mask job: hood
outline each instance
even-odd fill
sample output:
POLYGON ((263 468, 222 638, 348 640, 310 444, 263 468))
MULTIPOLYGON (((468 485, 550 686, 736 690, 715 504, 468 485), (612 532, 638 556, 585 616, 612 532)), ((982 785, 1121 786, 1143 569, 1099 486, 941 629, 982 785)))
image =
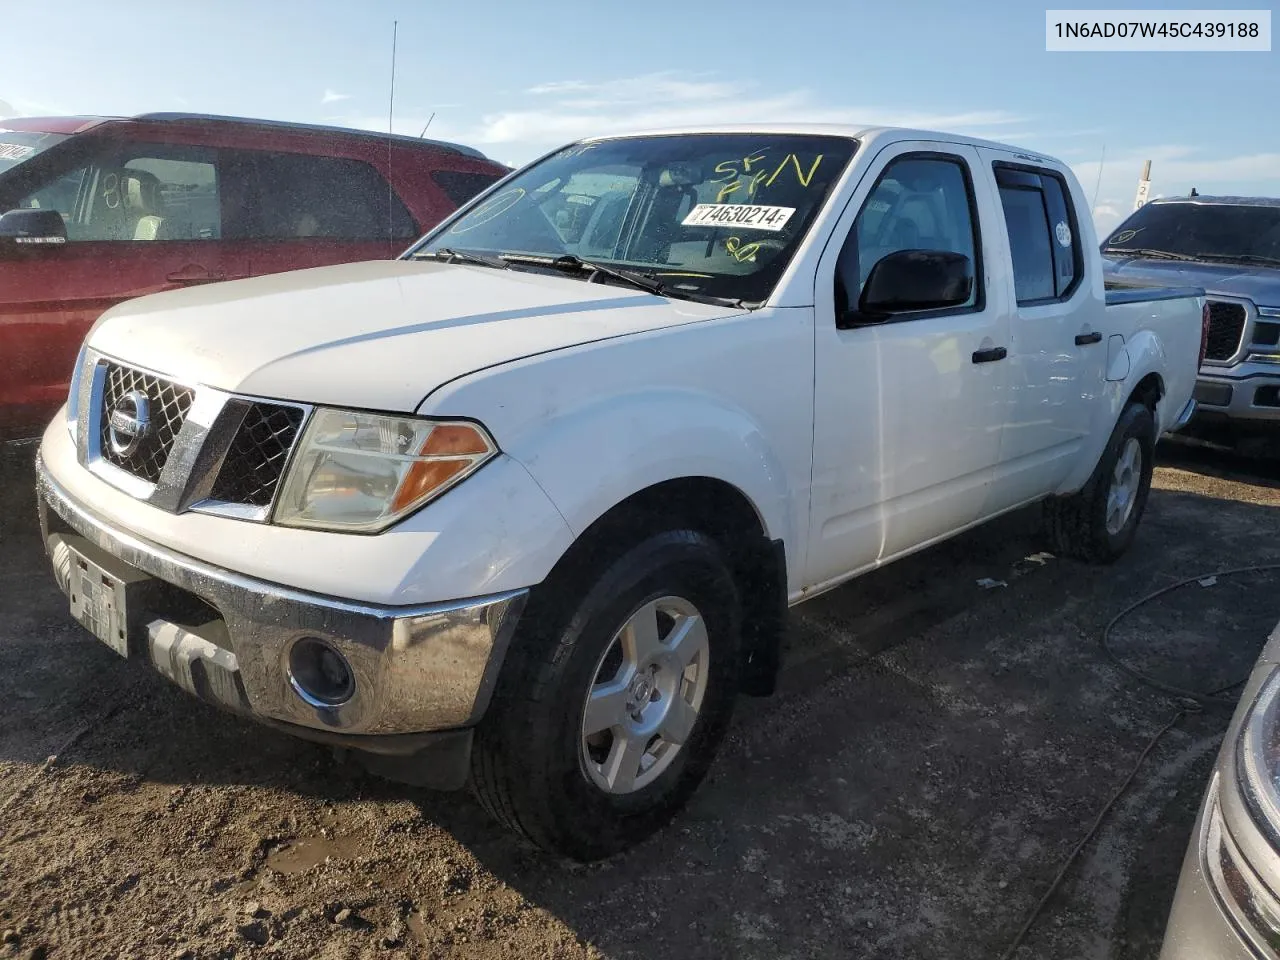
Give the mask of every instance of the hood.
POLYGON ((549 275, 452 264, 392 260, 323 267, 155 294, 121 304, 105 313, 88 336, 89 345, 107 355, 184 382, 269 398, 411 413, 434 388, 477 370, 562 348, 739 313, 731 308, 662 298, 639 290, 549 275))
POLYGON ((1113 254, 1103 258, 1105 278, 1169 286, 1202 286, 1209 295, 1217 294, 1248 299, 1257 306, 1280 307, 1280 270, 1261 266, 1200 262, 1167 261, 1138 258, 1118 258, 1113 254))

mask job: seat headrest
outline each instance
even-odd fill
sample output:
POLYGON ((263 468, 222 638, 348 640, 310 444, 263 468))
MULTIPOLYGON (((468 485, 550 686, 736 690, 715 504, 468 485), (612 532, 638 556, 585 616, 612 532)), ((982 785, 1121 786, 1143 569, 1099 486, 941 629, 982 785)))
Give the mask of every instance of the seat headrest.
POLYGON ((148 171, 133 169, 126 169, 122 175, 124 203, 127 209, 140 215, 157 215, 163 212, 164 204, 160 179, 148 171))

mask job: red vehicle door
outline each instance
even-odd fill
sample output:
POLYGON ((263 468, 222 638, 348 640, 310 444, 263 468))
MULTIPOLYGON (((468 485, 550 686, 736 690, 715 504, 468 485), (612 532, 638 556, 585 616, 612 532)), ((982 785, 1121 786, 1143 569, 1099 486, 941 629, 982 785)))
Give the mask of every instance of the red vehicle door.
POLYGON ((103 139, 88 143, 45 170, 17 197, 0 197, 0 206, 57 209, 68 225, 66 244, 33 246, 0 261, 0 440, 37 435, 66 396, 75 357, 90 326, 105 310, 118 302, 153 292, 248 275, 247 259, 222 243, 217 154, 212 148, 103 139))

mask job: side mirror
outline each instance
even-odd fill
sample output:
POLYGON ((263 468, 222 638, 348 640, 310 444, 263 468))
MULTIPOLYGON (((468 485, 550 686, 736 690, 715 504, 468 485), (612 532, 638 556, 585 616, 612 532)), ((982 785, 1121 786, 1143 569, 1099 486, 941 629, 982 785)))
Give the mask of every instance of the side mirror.
POLYGON ((856 314, 847 315, 845 326, 882 322, 896 313, 946 308, 964 304, 970 297, 974 283, 972 262, 968 256, 956 252, 937 250, 902 250, 886 255, 872 267, 858 302, 856 314))
POLYGON ((67 243, 67 232, 65 223, 61 215, 56 210, 20 208, 9 211, 0 216, 0 243, 7 247, 14 245, 31 247, 63 244, 67 243))

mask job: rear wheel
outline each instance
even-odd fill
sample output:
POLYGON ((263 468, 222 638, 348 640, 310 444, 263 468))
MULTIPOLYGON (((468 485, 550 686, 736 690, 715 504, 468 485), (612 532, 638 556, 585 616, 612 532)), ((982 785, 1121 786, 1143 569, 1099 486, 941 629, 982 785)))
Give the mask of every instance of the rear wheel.
POLYGON ((1090 562, 1107 563, 1119 557, 1131 544, 1147 502, 1154 465, 1153 457, 1156 437, 1154 414, 1146 405, 1133 403, 1124 410, 1091 478, 1082 490, 1071 496, 1045 502, 1046 529, 1056 553, 1090 562))
POLYGON ((629 550, 594 578, 585 572, 556 574, 535 591, 507 658, 495 699, 477 733, 473 756, 472 784, 483 805, 498 819, 548 850, 579 860, 599 859, 632 845, 662 827, 688 799, 706 773, 726 730, 736 693, 738 673, 739 598, 727 565, 715 541, 686 529, 653 536, 629 550))

